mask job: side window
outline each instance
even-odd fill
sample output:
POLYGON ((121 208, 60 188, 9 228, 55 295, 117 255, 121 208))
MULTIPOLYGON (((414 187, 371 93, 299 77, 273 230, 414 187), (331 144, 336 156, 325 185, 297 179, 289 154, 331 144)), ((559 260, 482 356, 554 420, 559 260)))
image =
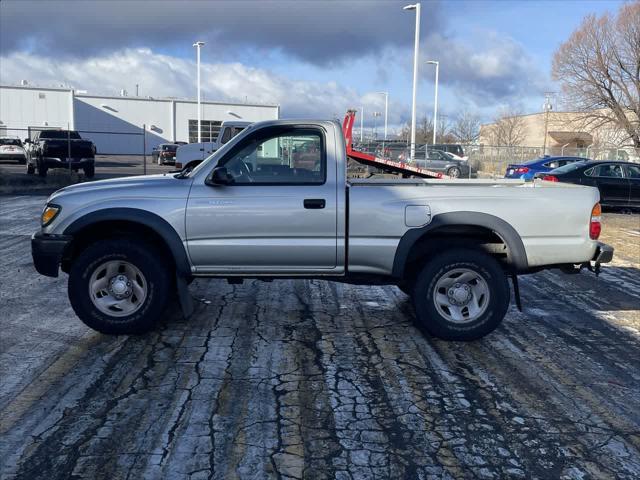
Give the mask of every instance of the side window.
POLYGON ((594 175, 595 171, 595 167, 589 169, 585 171, 584 170, 584 175, 591 177, 596 176, 594 175))
POLYGON ((640 179, 640 166, 636 165, 629 165, 625 166, 627 173, 630 178, 639 179, 640 179))
POLYGON ((544 164, 544 166, 548 168, 553 169, 557 168, 563 165, 564 164, 560 161, 552 161, 544 164))
POLYGON ((226 127, 228 128, 225 128, 223 135, 221 139, 221 144, 226 144, 231 138, 232 128, 226 127))
POLYGON ((235 185, 319 184, 324 184, 326 175, 326 164, 323 137, 319 131, 311 129, 296 129, 270 135, 250 138, 219 165, 226 167, 228 173, 233 179, 235 185))
POLYGON ((611 178, 619 178, 623 177, 622 169, 622 165, 614 165, 608 164, 610 165, 603 165, 599 166, 594 169, 595 171, 593 176, 611 178))

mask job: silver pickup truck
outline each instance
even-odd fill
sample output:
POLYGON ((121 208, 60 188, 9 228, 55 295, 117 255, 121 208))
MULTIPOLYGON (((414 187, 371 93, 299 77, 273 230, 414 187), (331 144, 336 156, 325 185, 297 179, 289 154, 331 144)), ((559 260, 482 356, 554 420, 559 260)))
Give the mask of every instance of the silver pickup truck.
POLYGON ((193 170, 179 173, 101 181, 66 187, 50 196, 41 216, 42 227, 32 238, 32 255, 38 273, 56 277, 60 268, 69 275, 68 288, 70 303, 81 320, 93 329, 110 334, 139 333, 150 329, 165 312, 165 306, 177 295, 186 316, 194 309, 187 285, 194 277, 220 277, 237 284, 245 279, 312 278, 352 283, 396 285, 413 298, 417 324, 431 334, 444 339, 469 340, 481 337, 498 327, 509 307, 511 277, 519 307, 517 275, 556 267, 575 272, 611 260, 614 249, 597 241, 600 231, 599 193, 593 188, 541 181, 526 183, 519 180, 347 180, 345 140, 339 123, 327 121, 277 121, 253 124, 193 170))

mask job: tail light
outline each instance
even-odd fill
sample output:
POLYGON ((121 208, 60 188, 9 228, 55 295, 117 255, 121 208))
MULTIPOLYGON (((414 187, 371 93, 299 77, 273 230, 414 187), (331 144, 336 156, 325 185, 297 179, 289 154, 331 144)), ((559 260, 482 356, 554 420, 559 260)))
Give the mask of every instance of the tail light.
POLYGON ((541 178, 545 181, 555 182, 559 182, 559 180, 556 176, 550 175, 545 175, 541 178))
POLYGON ((182 162, 176 162, 175 165, 176 169, 182 169, 183 167, 182 162))
POLYGON ((515 173, 521 174, 525 174, 529 172, 530 169, 527 167, 519 167, 515 169, 515 173))
POLYGON ((599 238, 601 231, 602 227, 601 226, 601 207, 599 203, 596 203, 593 208, 591 214, 590 220, 589 231, 590 239, 595 240, 599 238))

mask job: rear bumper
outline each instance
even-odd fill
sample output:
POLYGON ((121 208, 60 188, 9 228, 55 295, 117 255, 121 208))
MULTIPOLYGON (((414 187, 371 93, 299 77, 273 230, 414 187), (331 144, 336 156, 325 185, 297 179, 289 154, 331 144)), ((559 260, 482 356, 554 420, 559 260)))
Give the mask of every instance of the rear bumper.
MULTIPOLYGON (((69 159, 65 157, 64 158, 52 157, 43 157, 43 162, 47 168, 69 168, 69 159)), ((80 158, 76 158, 72 157, 70 163, 72 169, 77 169, 87 167, 95 164, 95 158, 88 158, 84 157, 80 158)))
POLYGON ((41 274, 47 276, 54 277, 58 277, 59 266, 61 262, 64 251, 71 241, 72 237, 68 235, 52 235, 44 234, 40 232, 35 232, 31 238, 32 256, 35 269, 41 274))
POLYGON ((5 160, 12 160, 23 161, 27 158, 25 154, 21 153, 0 153, 0 161, 5 160))

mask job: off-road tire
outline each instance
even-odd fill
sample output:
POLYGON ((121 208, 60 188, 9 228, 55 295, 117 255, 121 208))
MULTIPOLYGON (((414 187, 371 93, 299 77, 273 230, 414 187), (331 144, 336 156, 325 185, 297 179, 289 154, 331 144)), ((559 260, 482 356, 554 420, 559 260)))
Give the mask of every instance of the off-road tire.
POLYGON ((447 340, 469 341, 479 339, 496 329, 503 319, 507 311, 510 301, 510 291, 507 277, 503 269, 496 259, 481 251, 468 248, 453 248, 440 254, 425 264, 415 280, 412 297, 415 308, 417 325, 433 336, 447 340), (457 323, 449 319, 438 311, 434 297, 434 291, 439 280, 455 269, 468 269, 482 277, 485 281, 489 290, 489 299, 485 310, 479 317, 466 323, 457 323))
POLYGON ((172 285, 170 273, 163 263, 161 254, 152 246, 130 239, 106 239, 93 243, 78 255, 73 262, 69 274, 68 293, 71 304, 75 312, 84 323, 91 328, 105 334, 138 334, 150 331, 164 315, 166 305, 169 299, 173 298, 170 291, 172 285), (123 260, 133 265, 141 271, 146 281, 147 287, 146 297, 140 308, 128 316, 118 317, 109 315, 96 308, 90 296, 90 279, 95 270, 106 262, 114 260, 123 260))
POLYGON ((28 165, 27 163, 27 173, 28 175, 32 175, 35 174, 35 167, 33 164, 29 163, 28 165))
POLYGON ((95 166, 93 165, 89 165, 91 166, 84 167, 83 169, 85 177, 90 179, 94 177, 95 175, 95 166))

